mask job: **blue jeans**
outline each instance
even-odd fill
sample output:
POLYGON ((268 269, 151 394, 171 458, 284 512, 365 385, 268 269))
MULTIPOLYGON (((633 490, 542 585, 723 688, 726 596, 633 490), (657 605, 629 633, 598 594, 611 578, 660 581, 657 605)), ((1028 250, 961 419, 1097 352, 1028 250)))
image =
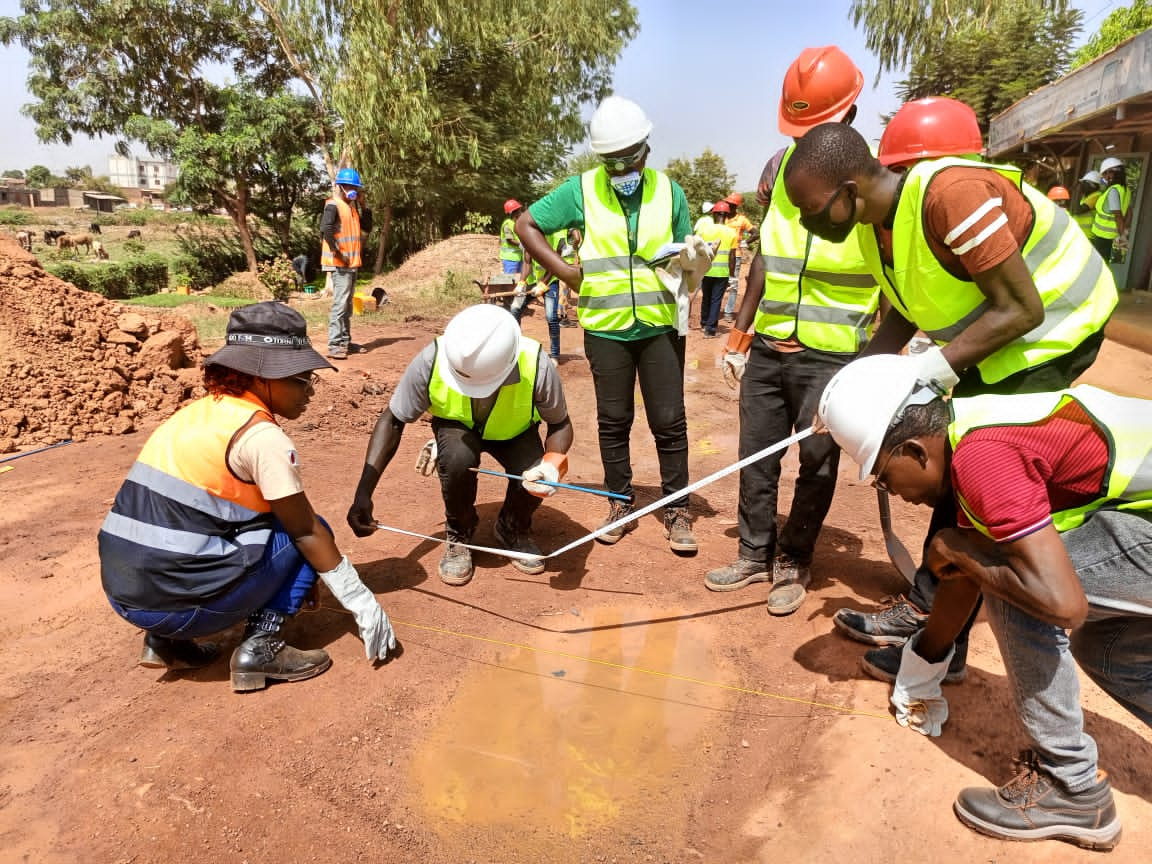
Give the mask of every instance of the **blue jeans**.
MULTIPOLYGON (((128 609, 110 599, 113 609, 123 618, 139 628, 163 637, 189 639, 217 633, 245 620, 250 613, 266 608, 287 617, 296 614, 318 578, 317 571, 302 557, 278 519, 263 558, 244 580, 223 596, 213 598, 194 608, 175 611, 156 611, 128 609)), ((331 530, 326 521, 321 519, 325 527, 331 530)))
POLYGON ((559 300, 560 284, 558 280, 551 283, 543 297, 546 318, 550 340, 550 349, 549 354, 554 360, 560 356, 560 335, 559 300))
POLYGON ((734 315, 738 292, 741 263, 741 256, 736 256, 732 276, 728 281, 726 296, 723 309, 724 315, 730 317, 734 315))
POLYGON ((727 286, 727 277, 721 276, 716 277, 706 276, 702 279, 701 292, 701 326, 706 334, 715 335, 719 319, 722 300, 727 286))
POLYGON ((1041 621, 1003 600, 985 594, 989 622, 998 641, 1021 720, 1043 767, 1072 792, 1082 791, 1096 784, 1097 748, 1093 739, 1084 732, 1076 663, 1104 690, 1140 720, 1152 727, 1152 517, 1116 511, 1097 511, 1081 526, 1061 535, 1090 604, 1087 621, 1069 635, 1064 629, 1041 621))
POLYGON ((357 271, 356 269, 337 269, 332 272, 333 295, 328 332, 328 348, 347 348, 350 344, 350 324, 357 271))
POLYGON ((501 259, 502 271, 505 274, 520 274, 522 267, 522 261, 517 261, 501 259))

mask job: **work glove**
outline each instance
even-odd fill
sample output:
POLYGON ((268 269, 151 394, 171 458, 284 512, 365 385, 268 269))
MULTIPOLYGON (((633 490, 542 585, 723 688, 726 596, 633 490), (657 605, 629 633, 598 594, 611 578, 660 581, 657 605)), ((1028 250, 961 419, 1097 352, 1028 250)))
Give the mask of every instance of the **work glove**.
POLYGON ((431 438, 421 449, 419 453, 414 467, 416 472, 421 475, 427 477, 434 473, 437 469, 438 446, 435 438, 431 438))
POLYGON ((747 355, 752 339, 752 334, 741 331, 733 327, 730 332, 722 365, 724 379, 730 388, 736 389, 745 372, 747 361, 747 355))
POLYGON ((556 490, 555 486, 544 485, 533 481, 543 480, 553 483, 557 483, 566 475, 568 466, 567 455, 548 451, 543 457, 540 463, 528 469, 522 474, 523 486, 524 490, 537 497, 546 498, 555 494, 556 490))
POLYGON ((930 663, 914 651, 922 635, 922 630, 909 639, 904 645, 900 667, 891 698, 896 714, 896 720, 900 725, 930 737, 938 737, 948 717, 948 704, 942 693, 941 686, 956 647, 951 648, 945 658, 938 663, 930 663))
POLYGON ((373 513, 373 506, 371 498, 355 498, 346 517, 347 523, 357 537, 368 537, 378 529, 373 513))
POLYGON ((1118 236, 1114 242, 1116 249, 1125 254, 1129 249, 1129 239, 1126 234, 1118 236))
POLYGON ((697 285, 710 268, 715 248, 697 235, 689 234, 684 239, 685 247, 679 252, 679 262, 682 272, 692 280, 693 285, 697 285))
POLYGON ((959 378, 944 356, 939 346, 933 346, 918 354, 912 355, 917 365, 918 381, 923 384, 928 385, 936 389, 941 393, 945 393, 953 388, 959 382, 959 378))
POLYGON ((527 284, 523 281, 518 281, 514 287, 515 295, 518 297, 524 296, 527 292, 527 284))
POLYGON ((345 555, 338 566, 330 571, 319 573, 320 577, 343 607, 353 614, 369 660, 387 660, 389 652, 397 650, 397 641, 388 617, 371 592, 359 578, 357 572, 345 555))

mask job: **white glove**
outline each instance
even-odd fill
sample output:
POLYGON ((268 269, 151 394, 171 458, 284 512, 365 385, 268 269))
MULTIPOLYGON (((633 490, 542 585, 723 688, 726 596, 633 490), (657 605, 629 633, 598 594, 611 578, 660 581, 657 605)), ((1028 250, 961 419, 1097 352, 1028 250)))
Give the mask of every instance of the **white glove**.
POLYGON ((525 282, 521 281, 516 283, 514 288, 515 294, 518 297, 524 296, 527 292, 527 286, 525 282))
POLYGON ((691 234, 684 238, 685 247, 679 252, 679 262, 683 273, 690 274, 696 283, 704 276, 711 267, 711 263, 714 252, 714 248, 697 235, 691 234))
POLYGON ((924 384, 932 386, 943 392, 949 391, 959 382, 959 378, 943 355, 940 347, 935 345, 918 354, 914 355, 918 373, 918 381, 924 384))
POLYGON ((727 352, 723 358, 723 374, 726 382, 730 388, 736 389, 743 376, 746 369, 747 361, 747 355, 739 352, 727 352))
POLYGON ((567 472, 567 455, 553 452, 547 452, 542 458, 541 462, 522 473, 523 489, 536 497, 545 498, 555 495, 556 487, 542 484, 534 481, 544 480, 550 483, 558 483, 567 472))
POLYGON ((415 465, 416 472, 426 477, 435 472, 437 468, 438 447, 435 438, 431 438, 423 447, 418 455, 415 465))
POLYGON ((1127 234, 1123 234, 1118 236, 1114 242, 1115 247, 1122 252, 1127 252, 1129 248, 1129 239, 1127 234))
POLYGON ((923 630, 907 641, 903 649, 900 667, 890 701, 895 708, 897 721, 901 726, 911 728, 923 735, 938 738, 948 717, 948 704, 941 691, 941 685, 955 650, 954 645, 949 651, 947 656, 940 663, 930 663, 918 655, 915 651, 923 630))
POLYGON ((319 573, 320 577, 343 607, 353 614, 365 647, 367 659, 386 660, 389 652, 397 649, 397 641, 388 617, 373 595, 359 578, 357 572, 346 556, 343 556, 339 565, 331 571, 319 573))

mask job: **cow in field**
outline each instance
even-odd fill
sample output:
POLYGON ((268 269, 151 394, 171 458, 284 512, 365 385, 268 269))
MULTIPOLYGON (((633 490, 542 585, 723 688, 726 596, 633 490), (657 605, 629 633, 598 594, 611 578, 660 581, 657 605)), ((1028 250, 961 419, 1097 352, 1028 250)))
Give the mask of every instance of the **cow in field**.
POLYGON ((86 254, 91 254, 92 237, 88 234, 79 234, 77 235, 63 235, 58 240, 58 244, 61 251, 72 248, 74 258, 81 246, 85 247, 86 254))
POLYGON ((109 254, 102 243, 102 242, 95 240, 92 241, 91 252, 98 260, 109 260, 109 254))
POLYGON ((96 222, 90 222, 89 233, 98 235, 102 233, 100 224, 96 222))
POLYGON ((30 252, 32 251, 32 236, 30 232, 26 231, 19 231, 15 236, 20 247, 30 252))
POLYGON ((45 245, 55 245, 58 239, 62 236, 66 235, 68 231, 53 229, 47 229, 43 231, 43 237, 45 245))
POLYGON ((127 239, 137 239, 141 238, 141 231, 138 229, 131 229, 127 235, 127 239))

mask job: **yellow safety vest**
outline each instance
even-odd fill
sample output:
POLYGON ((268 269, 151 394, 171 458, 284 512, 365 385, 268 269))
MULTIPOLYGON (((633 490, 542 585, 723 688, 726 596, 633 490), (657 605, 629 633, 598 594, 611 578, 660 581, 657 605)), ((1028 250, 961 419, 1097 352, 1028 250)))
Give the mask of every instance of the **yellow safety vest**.
MULTIPOLYGON (((517 437, 541 419, 536 409, 534 396, 540 348, 539 342, 522 336, 518 360, 519 380, 513 383, 502 385, 482 432, 483 440, 507 440, 517 437)), ((436 339, 436 353, 429 384, 430 412, 433 417, 460 422, 470 428, 474 428, 471 398, 451 388, 442 376, 443 336, 436 339)))
POLYGON ((500 260, 519 262, 523 260, 523 251, 515 232, 515 220, 509 217, 504 220, 501 226, 500 241, 500 260))
POLYGON ((737 241, 738 233, 726 224, 713 221, 711 224, 703 226, 703 230, 696 232, 704 241, 717 244, 710 269, 705 276, 729 278, 729 260, 737 241))
POLYGON ((934 175, 950 167, 978 168, 997 171, 1019 186, 1035 213, 1032 229, 1021 251, 1045 308, 1045 320, 1035 328, 977 363, 983 381, 991 384, 1069 353, 1089 336, 1101 330, 1118 302, 1113 276, 1082 231, 1075 226, 1065 210, 1058 207, 1043 194, 1021 180, 1019 168, 951 158, 919 162, 908 170, 895 217, 892 235, 893 268, 882 263, 875 237, 865 233, 861 248, 895 309, 941 346, 953 340, 988 309, 986 298, 974 282, 957 279, 942 267, 924 238, 922 203, 934 175))
POLYGON ((584 277, 578 300, 578 319, 584 330, 606 332, 629 330, 637 321, 654 326, 674 326, 676 322, 676 298, 659 280, 647 262, 665 245, 672 242, 672 184, 664 173, 648 168, 644 170, 642 196, 636 241, 630 245, 628 221, 604 168, 599 166, 581 175, 584 212, 584 239, 580 250, 584 277))
POLYGON ((335 204, 339 214, 339 226, 336 237, 337 245, 344 259, 339 263, 333 258, 333 253, 326 240, 322 239, 322 249, 321 266, 355 269, 361 267, 361 242, 360 219, 358 211, 346 201, 336 198, 328 198, 324 204, 335 204))
POLYGON ((1105 209, 1109 191, 1113 188, 1118 190, 1121 205, 1120 214, 1126 217, 1129 210, 1131 194, 1127 187, 1119 184, 1114 184, 1103 191, 1095 203, 1093 220, 1091 230, 1093 235, 1102 239, 1116 239, 1119 235, 1117 222, 1113 212, 1105 209))
MULTIPOLYGON (((1152 410, 1152 401, 1121 396, 1087 385, 1080 385, 1062 391, 1019 395, 986 395, 952 400, 950 404, 953 419, 948 428, 949 440, 954 451, 966 434, 978 428, 1035 424, 1054 414, 1071 401, 1078 403, 1098 425, 1108 441, 1109 461, 1103 485, 1096 499, 1085 505, 1052 514, 1055 527, 1062 532, 1080 526, 1089 514, 1100 509, 1125 510, 1152 510, 1152 410)), ((961 490, 956 490, 957 501, 975 527, 987 536, 990 532, 964 501, 961 490)))
POLYGON ((786 164, 794 149, 792 144, 780 163, 761 230, 761 258, 764 269, 764 292, 753 324, 757 333, 779 340, 795 338, 806 347, 832 353, 859 353, 870 338, 879 299, 879 286, 860 248, 859 230, 853 232, 843 244, 833 244, 808 233, 799 222, 799 211, 788 198, 782 178, 786 164))

